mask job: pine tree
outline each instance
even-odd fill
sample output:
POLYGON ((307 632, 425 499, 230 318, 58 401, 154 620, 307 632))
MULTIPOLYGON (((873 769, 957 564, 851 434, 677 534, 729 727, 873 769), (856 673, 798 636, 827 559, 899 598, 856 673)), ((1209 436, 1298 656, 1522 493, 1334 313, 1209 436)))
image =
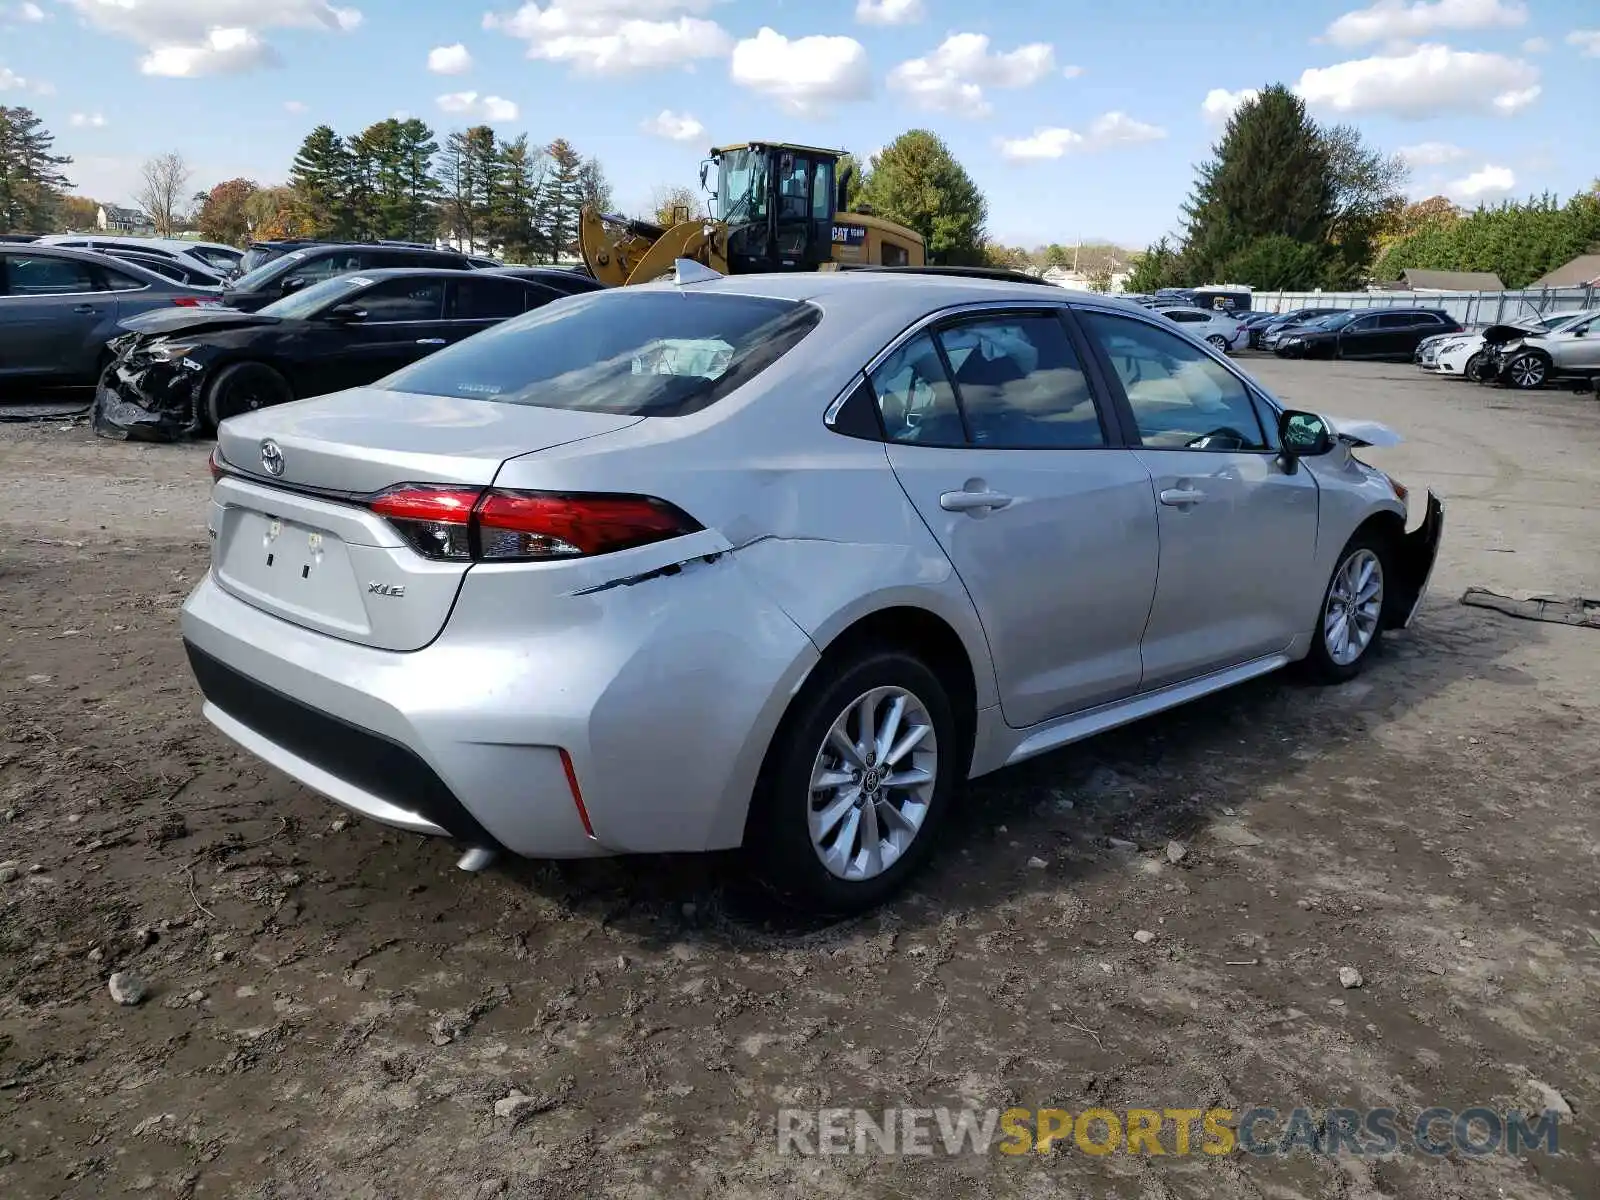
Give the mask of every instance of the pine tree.
POLYGON ((353 160, 342 138, 328 125, 319 125, 307 136, 293 162, 290 174, 290 185, 296 196, 300 222, 309 236, 344 238, 355 236, 356 217, 351 205, 353 160))
MULTIPOLYGON (((1325 246, 1333 223, 1335 198, 1327 144, 1301 100, 1281 85, 1271 85, 1233 114, 1209 161, 1200 167, 1195 189, 1184 210, 1189 225, 1184 269, 1195 283, 1222 282, 1227 265, 1257 240, 1276 236, 1315 246, 1325 246)), ((1316 270, 1306 284, 1316 283, 1316 270)))
POLYGON ((439 191, 439 182, 433 171, 434 158, 439 149, 434 133, 426 123, 415 117, 401 123, 397 136, 397 153, 400 164, 400 185, 404 200, 401 208, 403 233, 399 235, 410 241, 429 238, 436 223, 434 210, 439 191))
POLYGON ((982 263, 984 256, 987 203, 981 191, 938 136, 926 130, 913 130, 899 136, 876 157, 860 199, 874 213, 922 233, 930 262, 960 265, 982 263))
POLYGON ((499 172, 496 134, 489 126, 477 126, 462 132, 452 133, 447 141, 439 172, 445 195, 441 210, 441 225, 444 232, 459 249, 470 250, 488 235, 496 182, 499 172))
POLYGON ((45 232, 53 227, 57 208, 71 184, 58 168, 71 164, 71 157, 52 154, 54 137, 43 125, 42 120, 27 107, 0 107, 0 231, 45 232))
POLYGON ((538 223, 544 168, 541 150, 529 147, 527 134, 500 145, 492 240, 510 260, 522 262, 541 260, 544 256, 543 237, 538 223))
POLYGON ((550 166, 546 186, 545 239, 555 256, 572 253, 576 246, 579 229, 579 219, 584 200, 584 161, 572 145, 564 139, 557 139, 546 148, 550 166))

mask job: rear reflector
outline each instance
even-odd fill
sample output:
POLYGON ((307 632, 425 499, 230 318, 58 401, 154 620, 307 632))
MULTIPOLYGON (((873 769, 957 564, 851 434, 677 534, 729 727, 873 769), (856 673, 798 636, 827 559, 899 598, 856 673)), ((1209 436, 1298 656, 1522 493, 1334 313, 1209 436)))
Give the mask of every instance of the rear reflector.
POLYGON ((699 531, 703 526, 674 506, 652 497, 610 494, 581 495, 499 490, 482 491, 441 485, 403 484, 386 490, 369 500, 371 510, 387 519, 415 550, 432 559, 491 561, 545 561, 576 558, 619 551, 699 531))
POLYGON ((220 446, 214 446, 208 461, 210 473, 214 482, 220 479, 225 472, 225 464, 220 452, 220 446))
POLYGON ((580 789, 569 753, 564 747, 559 752, 570 791, 579 816, 587 836, 593 839, 595 835, 580 789))

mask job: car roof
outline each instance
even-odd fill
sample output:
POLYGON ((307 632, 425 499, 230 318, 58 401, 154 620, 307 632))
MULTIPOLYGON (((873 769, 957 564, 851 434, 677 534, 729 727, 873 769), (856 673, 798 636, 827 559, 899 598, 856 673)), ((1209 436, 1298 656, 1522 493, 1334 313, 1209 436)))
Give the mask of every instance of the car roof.
POLYGON ((172 251, 180 251, 198 248, 227 251, 233 253, 242 253, 236 248, 225 244, 199 240, 181 239, 114 234, 97 231, 51 235, 40 239, 41 244, 57 244, 61 242, 82 240, 114 243, 131 249, 143 246, 172 251))
POLYGON ((374 280, 402 277, 427 276, 441 275, 448 277, 460 277, 475 276, 485 273, 469 269, 439 266, 422 266, 363 269, 347 272, 332 276, 329 278, 343 278, 347 276, 358 276, 363 279, 374 280))
POLYGON ((31 243, 0 243, 0 253, 33 256, 44 256, 75 260, 125 271, 142 281, 173 289, 180 289, 187 286, 145 268, 139 263, 90 250, 35 242, 31 243))

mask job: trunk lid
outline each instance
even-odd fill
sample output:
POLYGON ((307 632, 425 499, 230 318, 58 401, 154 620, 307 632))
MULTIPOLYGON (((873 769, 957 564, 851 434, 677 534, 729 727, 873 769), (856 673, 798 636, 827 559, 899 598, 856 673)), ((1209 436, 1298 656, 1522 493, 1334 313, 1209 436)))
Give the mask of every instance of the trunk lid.
POLYGON ((386 520, 367 509, 361 498, 403 482, 489 486, 506 459, 625 429, 644 418, 412 394, 365 388, 264 410, 226 421, 218 433, 218 451, 231 470, 216 485, 210 517, 213 540, 212 566, 219 585, 243 601, 286 620, 344 640, 405 652, 426 646, 443 627, 470 563, 433 561, 418 554, 386 520))

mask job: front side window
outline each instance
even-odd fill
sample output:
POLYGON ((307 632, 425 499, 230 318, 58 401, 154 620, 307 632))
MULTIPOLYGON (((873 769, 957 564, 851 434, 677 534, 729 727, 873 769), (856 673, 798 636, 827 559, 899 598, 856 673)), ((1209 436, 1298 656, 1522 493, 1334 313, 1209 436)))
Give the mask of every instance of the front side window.
POLYGON ((956 397, 974 445, 1015 448, 1078 448, 1103 446, 1106 442, 1093 396, 1067 331, 1055 314, 984 318, 941 329, 937 336, 953 371, 956 397))
POLYGON ((223 271, 231 270, 241 262, 241 256, 236 252, 230 252, 204 247, 195 247, 190 252, 204 262, 213 267, 223 271))
POLYGON ((1378 317, 1378 327, 1387 330, 1407 329, 1415 327, 1421 322, 1417 314, 1386 314, 1378 317))
POLYGON ((502 323, 387 378, 378 385, 393 391, 633 416, 670 417, 695 413, 735 391, 798 344, 821 321, 821 311, 803 302, 733 294, 662 292, 616 289, 571 298, 502 323))
POLYGON ((765 220, 767 210, 767 155, 763 152, 751 149, 728 151, 721 159, 716 202, 719 217, 730 224, 765 220))
POLYGON ((1379 318, 1375 316, 1366 316, 1358 319, 1353 319, 1339 327, 1343 328, 1346 332, 1372 332, 1378 328, 1379 318))
POLYGON ((437 321, 442 319, 445 283, 442 279, 408 275, 381 281, 366 291, 352 297, 351 302, 367 313, 366 324, 437 321))
POLYGON ((811 163, 809 159, 796 155, 786 154, 780 157, 780 169, 778 181, 779 220, 804 220, 810 217, 809 180, 811 163))
POLYGON ((1228 451, 1258 451, 1267 449, 1250 395, 1242 381, 1200 349, 1180 337, 1138 320, 1095 311, 1081 313, 1085 326, 1106 355, 1126 395, 1142 444, 1147 448, 1228 451))
POLYGON ((89 264, 71 259, 19 254, 7 256, 7 294, 14 296, 45 296, 90 293, 98 291, 100 287, 89 264))

